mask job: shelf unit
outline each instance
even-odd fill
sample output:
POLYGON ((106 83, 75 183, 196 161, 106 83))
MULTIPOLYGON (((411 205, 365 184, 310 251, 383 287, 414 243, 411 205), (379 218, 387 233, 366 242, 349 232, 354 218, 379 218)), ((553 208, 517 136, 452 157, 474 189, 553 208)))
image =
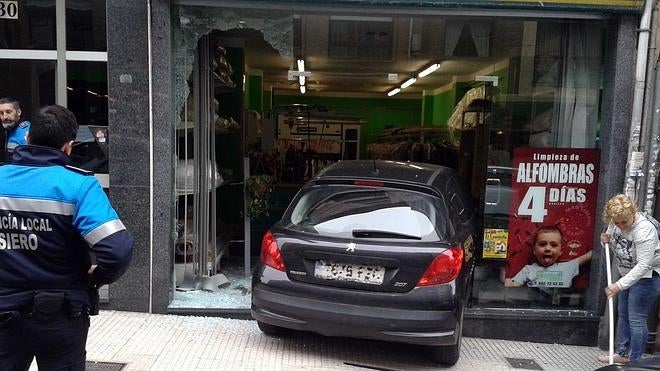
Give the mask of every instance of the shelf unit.
POLYGON ((193 252, 191 259, 186 258, 195 278, 195 283, 218 274, 220 258, 229 254, 232 243, 242 240, 243 222, 243 169, 242 116, 243 106, 242 79, 244 58, 242 49, 224 47, 221 40, 210 34, 200 39, 194 68, 190 83, 191 96, 184 111, 183 119, 176 129, 177 149, 177 164, 175 190, 177 197, 177 219, 179 224, 186 226, 183 238, 179 233, 178 242, 187 243, 190 238, 193 252), (232 87, 218 81, 219 75, 234 82, 232 87), (228 69, 221 72, 216 69, 220 65, 228 69), (194 114, 188 114, 188 104, 194 114))

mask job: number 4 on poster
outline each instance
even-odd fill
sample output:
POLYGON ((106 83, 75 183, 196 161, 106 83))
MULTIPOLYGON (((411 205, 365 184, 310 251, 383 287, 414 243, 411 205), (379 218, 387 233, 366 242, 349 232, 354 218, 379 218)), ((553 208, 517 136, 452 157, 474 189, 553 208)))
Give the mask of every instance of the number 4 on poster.
POLYGON ((545 217, 548 213, 547 209, 545 208, 546 192, 546 187, 533 186, 528 188, 528 189, 520 203, 517 212, 518 216, 531 216, 531 223, 540 223, 544 221, 545 217))

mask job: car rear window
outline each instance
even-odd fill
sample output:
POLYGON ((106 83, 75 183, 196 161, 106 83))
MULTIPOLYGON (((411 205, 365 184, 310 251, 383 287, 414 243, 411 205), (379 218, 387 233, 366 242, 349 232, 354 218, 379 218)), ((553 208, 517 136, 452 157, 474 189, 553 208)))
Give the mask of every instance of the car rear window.
POLYGON ((433 241, 444 240, 447 236, 448 226, 447 208, 442 199, 424 193, 394 188, 339 185, 323 185, 303 189, 294 202, 283 220, 283 224, 290 228, 305 232, 338 237, 405 239, 412 241, 433 241))

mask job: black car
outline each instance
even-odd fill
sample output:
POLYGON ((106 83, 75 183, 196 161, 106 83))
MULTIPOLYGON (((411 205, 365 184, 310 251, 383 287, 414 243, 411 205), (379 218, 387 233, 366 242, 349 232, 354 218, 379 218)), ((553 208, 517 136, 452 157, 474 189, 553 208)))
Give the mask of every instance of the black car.
POLYGON ((514 191, 511 188, 513 175, 515 171, 512 167, 492 166, 488 166, 487 170, 484 206, 484 213, 485 223, 487 227, 498 228, 507 228, 510 215, 510 201, 514 191))
POLYGON ((660 370, 660 357, 654 356, 653 357, 643 358, 638 360, 623 364, 614 364, 601 367, 595 370, 596 371, 658 371, 660 370))
POLYGON ((108 174, 108 129, 106 126, 88 125, 80 125, 73 146, 71 156, 71 165, 77 167, 87 170, 92 171, 96 174, 108 174))
POLYGON ((315 332, 323 335, 375 339, 429 346, 429 354, 442 364, 455 364, 459 358, 463 317, 473 265, 475 222, 470 198, 452 169, 429 164, 406 162, 354 160, 338 162, 326 168, 302 188, 294 198, 281 219, 263 237, 260 260, 252 278, 252 315, 263 333, 274 335, 284 328, 315 332))

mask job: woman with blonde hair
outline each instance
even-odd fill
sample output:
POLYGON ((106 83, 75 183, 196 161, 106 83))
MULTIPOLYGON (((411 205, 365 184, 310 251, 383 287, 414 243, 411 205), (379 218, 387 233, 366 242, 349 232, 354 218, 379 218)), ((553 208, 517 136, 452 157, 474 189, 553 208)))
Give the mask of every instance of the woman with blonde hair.
MULTIPOLYGON (((644 215, 638 211, 634 200, 620 193, 607 201, 602 216, 603 220, 608 226, 607 231, 601 235, 601 244, 608 244, 614 256, 614 261, 621 278, 605 288, 605 293, 609 298, 618 295, 617 337, 614 360, 617 364, 638 360, 644 351, 648 335, 647 321, 648 313, 660 294, 660 242, 656 228, 644 215)), ((598 360, 609 363, 609 356, 602 356, 598 360)))

